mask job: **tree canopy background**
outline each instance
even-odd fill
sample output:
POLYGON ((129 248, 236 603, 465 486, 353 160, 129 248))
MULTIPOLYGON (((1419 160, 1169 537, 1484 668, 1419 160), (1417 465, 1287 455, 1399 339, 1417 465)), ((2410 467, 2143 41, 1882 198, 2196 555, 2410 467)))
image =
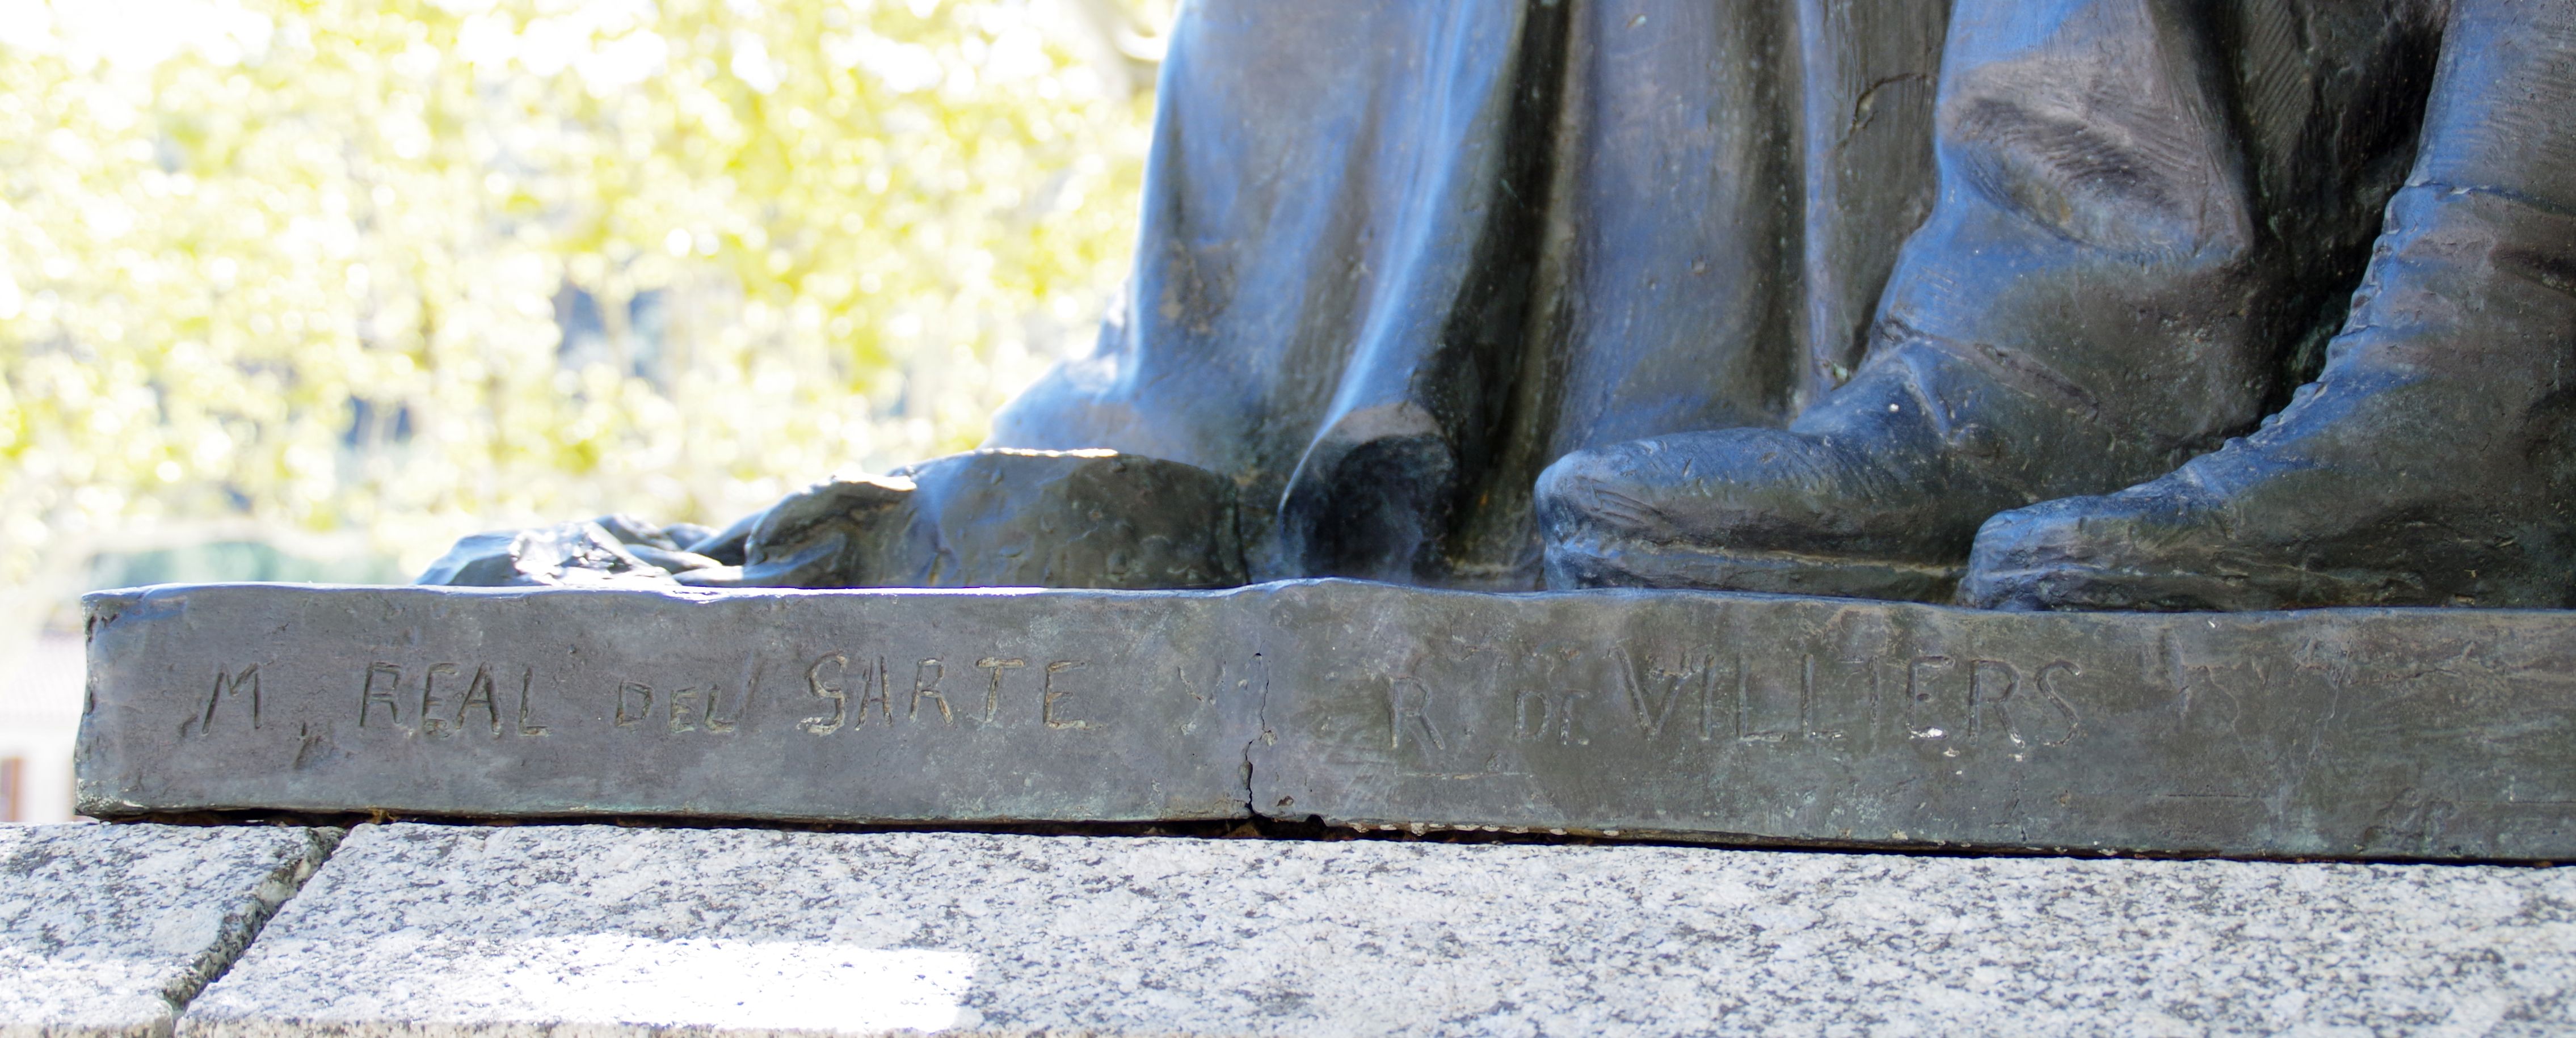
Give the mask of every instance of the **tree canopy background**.
POLYGON ((724 522, 833 471, 886 466, 974 444, 991 410, 1090 328, 1125 269, 1134 230, 1161 0, 0 0, 0 591, 59 597, 97 551, 227 539, 360 547, 414 570, 463 533, 626 510, 652 519, 724 522))

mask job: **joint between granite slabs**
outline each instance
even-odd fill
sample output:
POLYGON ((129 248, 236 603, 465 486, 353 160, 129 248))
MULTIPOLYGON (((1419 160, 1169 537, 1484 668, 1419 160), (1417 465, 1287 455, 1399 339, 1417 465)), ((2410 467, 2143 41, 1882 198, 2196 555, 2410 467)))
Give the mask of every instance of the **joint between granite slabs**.
POLYGON ((267 924, 332 856, 349 831, 339 827, 305 827, 306 845, 303 854, 284 864, 254 888, 248 908, 235 918, 228 919, 200 967, 190 970, 161 993, 170 1008, 170 1018, 155 1027, 149 1038, 168 1038, 190 1005, 207 987, 223 977, 259 937, 267 924))

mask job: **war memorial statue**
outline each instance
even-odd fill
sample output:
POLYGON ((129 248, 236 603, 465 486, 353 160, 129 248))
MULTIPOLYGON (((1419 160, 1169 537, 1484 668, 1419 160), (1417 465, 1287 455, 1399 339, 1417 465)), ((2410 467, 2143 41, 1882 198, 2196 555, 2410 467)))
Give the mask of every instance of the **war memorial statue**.
POLYGON ((1171 35, 1132 280, 1098 338, 1002 411, 984 450, 815 485, 721 531, 613 518, 466 538, 421 582, 518 590, 169 588, 95 596, 84 792, 94 813, 254 809, 934 820, 1245 817, 1844 843, 2451 858, 2576 856, 2576 442, 2576 0, 1783 0, 1755 3, 1193 3, 1171 35), (1139 591, 806 594, 764 589, 1041 588, 1139 591))
POLYGON ((1211 5, 1192 10, 1175 34, 1131 294, 1090 355, 1069 361, 1001 414, 988 447, 1119 451, 1129 468, 1073 459, 933 461, 902 483, 828 484, 781 504, 778 516, 655 558, 685 584, 826 587, 1016 583, 1189 588, 1286 577, 1347 576, 1462 588, 1696 587, 1905 599, 2013 609, 2264 609, 2356 604, 2565 606, 2576 581, 2565 399, 2576 336, 2576 13, 2547 0, 1999 2, 1774 5, 1494 4, 1211 5), (1047 526, 1093 562, 997 569, 990 526, 1047 526), (959 492, 964 484, 1091 478, 1098 494, 959 492))

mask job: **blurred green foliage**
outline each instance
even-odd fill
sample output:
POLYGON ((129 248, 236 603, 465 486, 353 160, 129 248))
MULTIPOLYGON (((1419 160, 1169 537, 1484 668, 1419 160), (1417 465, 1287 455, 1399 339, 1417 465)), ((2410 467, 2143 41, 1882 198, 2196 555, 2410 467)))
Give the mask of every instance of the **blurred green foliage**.
POLYGON ((0 585, 31 581, 50 558, 117 545, 142 531, 203 528, 282 539, 354 532, 415 566, 472 530, 623 510, 666 520, 724 521, 837 469, 874 467, 972 445, 991 410, 1090 325, 1125 268, 1148 124, 1152 41, 1139 33, 1169 17, 1162 0, 691 0, 17 0, 0 3, 0 585))

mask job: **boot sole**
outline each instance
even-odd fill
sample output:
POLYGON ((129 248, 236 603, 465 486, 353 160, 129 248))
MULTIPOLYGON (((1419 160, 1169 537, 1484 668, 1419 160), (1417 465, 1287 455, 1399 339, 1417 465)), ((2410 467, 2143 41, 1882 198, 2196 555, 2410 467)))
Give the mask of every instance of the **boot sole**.
POLYGON ((1996 572, 1977 572, 1961 589, 1959 605, 2014 611, 2257 612, 2336 605, 2369 606, 2463 605, 2476 603, 2436 601, 2411 574, 2373 574, 2373 580, 2278 565, 2232 576, 2182 571, 2141 571, 2077 565, 2057 565, 1996 572))
POLYGON ((1628 587, 1685 588, 1925 602, 1945 605, 1951 601, 1965 566, 1781 552, 1717 551, 1659 546, 1644 551, 1550 544, 1545 554, 1550 588, 1628 587))

